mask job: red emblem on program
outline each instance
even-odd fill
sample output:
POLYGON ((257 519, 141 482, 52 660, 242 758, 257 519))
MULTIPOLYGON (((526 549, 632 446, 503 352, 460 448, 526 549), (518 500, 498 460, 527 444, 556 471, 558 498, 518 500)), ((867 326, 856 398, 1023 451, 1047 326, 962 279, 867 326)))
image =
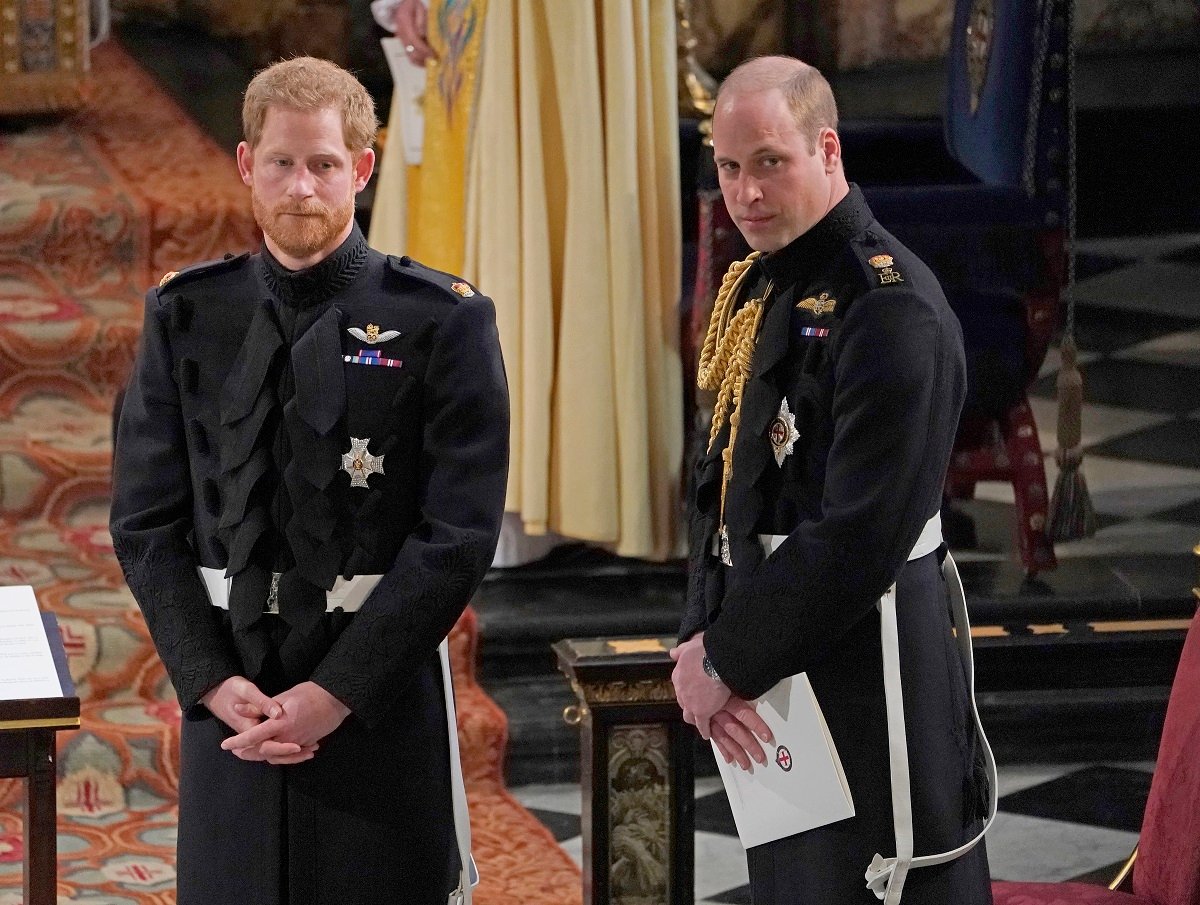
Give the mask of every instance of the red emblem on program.
POLYGON ((779 767, 785 772, 789 772, 792 767, 792 758, 787 746, 779 746, 775 760, 779 767))

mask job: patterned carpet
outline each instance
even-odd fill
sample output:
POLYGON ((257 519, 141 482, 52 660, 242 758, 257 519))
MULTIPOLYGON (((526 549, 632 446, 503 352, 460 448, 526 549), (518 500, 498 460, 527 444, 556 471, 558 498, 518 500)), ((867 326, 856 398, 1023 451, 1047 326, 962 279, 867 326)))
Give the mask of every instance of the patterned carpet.
MULTIPOLYGON (((82 704, 82 730, 59 734, 59 901, 98 905, 173 904, 179 709, 141 618, 122 580, 107 531, 111 401, 134 356, 144 289, 167 271, 257 244, 247 196, 229 157, 213 144, 128 56, 110 42, 94 52, 95 100, 90 110, 63 122, 0 126, 0 584, 33 584, 43 609, 56 613, 82 704)), ((481 883, 475 898, 479 905, 567 905, 580 899, 579 870, 555 844, 552 835, 505 790, 502 768, 508 726, 504 715, 474 681, 477 633, 474 612, 468 611, 451 635, 462 748, 481 883)), ((23 851, 19 780, 0 780, 0 905, 19 905, 23 851)))

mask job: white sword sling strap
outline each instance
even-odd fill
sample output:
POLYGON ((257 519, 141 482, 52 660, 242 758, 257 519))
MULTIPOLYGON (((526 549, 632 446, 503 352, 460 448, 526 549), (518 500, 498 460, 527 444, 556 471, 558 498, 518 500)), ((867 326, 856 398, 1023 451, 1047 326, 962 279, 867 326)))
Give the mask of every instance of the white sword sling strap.
MULTIPOLYGON (((450 762, 453 813, 460 867, 457 886, 448 896, 447 905, 472 905, 472 890, 479 882, 479 875, 471 854, 471 834, 467 802, 459 748, 456 714, 447 640, 443 639, 438 648, 444 690, 450 762)), ((327 592, 327 612, 336 608, 346 612, 357 612, 383 575, 360 575, 348 580, 339 577, 331 591, 327 592)), ((228 610, 230 582, 222 569, 199 567, 200 576, 213 606, 228 610)))
POLYGON ((479 882, 479 875, 471 853, 471 832, 464 780, 461 763, 457 729, 456 714, 447 640, 443 639, 438 648, 446 701, 454 821, 458 847, 460 868, 457 887, 451 892, 447 900, 447 905, 472 905, 472 890, 479 882))
MULTIPOLYGON (((910 776, 902 694, 895 585, 880 599, 882 654, 889 747, 890 772, 896 855, 887 859, 877 853, 865 873, 867 887, 887 905, 899 905, 908 872, 912 869, 945 864, 969 852, 983 837, 995 819, 998 799, 996 762, 984 733, 975 701, 973 655, 965 595, 954 559, 947 553, 941 569, 949 591, 956 641, 964 668, 976 736, 984 758, 990 786, 988 816, 982 830, 972 839, 951 851, 916 857, 914 851, 910 776)), ((927 525, 909 557, 910 562, 935 550, 941 545, 940 516, 935 516, 927 525)))

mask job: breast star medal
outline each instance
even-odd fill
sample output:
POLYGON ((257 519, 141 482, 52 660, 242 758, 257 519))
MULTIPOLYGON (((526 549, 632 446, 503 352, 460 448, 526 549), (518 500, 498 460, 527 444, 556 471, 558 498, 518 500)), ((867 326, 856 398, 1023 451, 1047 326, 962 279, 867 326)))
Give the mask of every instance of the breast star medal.
POLYGON ((794 452, 794 442, 801 437, 795 426, 795 416, 790 410, 785 396, 781 403, 779 412, 770 425, 768 434, 773 450, 775 459, 779 468, 783 465, 785 458, 794 452))
POLYGON ((369 438, 351 438, 351 451, 342 455, 342 470, 347 472, 351 477, 351 487, 369 487, 368 478, 371 474, 384 474, 383 461, 385 457, 372 455, 368 452, 369 438))
POLYGON ((381 331, 378 325, 367 323, 365 330, 357 327, 348 327, 346 331, 360 341, 372 344, 387 342, 400 336, 400 331, 393 330, 381 331))

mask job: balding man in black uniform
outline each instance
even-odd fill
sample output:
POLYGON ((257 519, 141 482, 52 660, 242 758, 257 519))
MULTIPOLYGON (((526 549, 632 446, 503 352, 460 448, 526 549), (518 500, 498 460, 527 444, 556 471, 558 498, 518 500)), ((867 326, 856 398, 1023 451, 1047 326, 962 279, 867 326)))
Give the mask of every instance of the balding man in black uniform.
POLYGON ((445 699, 437 649, 492 563, 506 488, 508 437, 507 394, 492 303, 458 278, 371 250, 353 220, 354 200, 371 175, 376 124, 372 101, 354 77, 325 61, 299 57, 258 74, 247 89, 238 164, 265 236, 263 251, 170 274, 147 298, 143 340, 118 427, 111 526, 115 550, 184 709, 178 848, 179 905, 378 905, 381 901, 445 905, 460 866, 455 840, 445 699))
POLYGON ((845 770, 856 816, 748 849, 748 861, 754 905, 867 905, 881 899, 931 905, 976 905, 992 901, 983 844, 935 866, 892 869, 902 847, 889 779, 890 752, 879 603, 894 583, 909 771, 914 855, 949 853, 978 835, 989 798, 982 733, 976 733, 965 670, 949 619, 938 513, 964 391, 965 369, 960 328, 930 270, 881 226, 843 173, 833 93, 818 71, 792 58, 772 57, 744 63, 722 85, 714 118, 714 153, 725 205, 755 253, 726 276, 701 358, 700 384, 717 393, 711 436, 693 477, 688 595, 673 679, 683 712, 730 762, 773 765, 771 736, 748 703, 790 675, 806 671, 845 770))

